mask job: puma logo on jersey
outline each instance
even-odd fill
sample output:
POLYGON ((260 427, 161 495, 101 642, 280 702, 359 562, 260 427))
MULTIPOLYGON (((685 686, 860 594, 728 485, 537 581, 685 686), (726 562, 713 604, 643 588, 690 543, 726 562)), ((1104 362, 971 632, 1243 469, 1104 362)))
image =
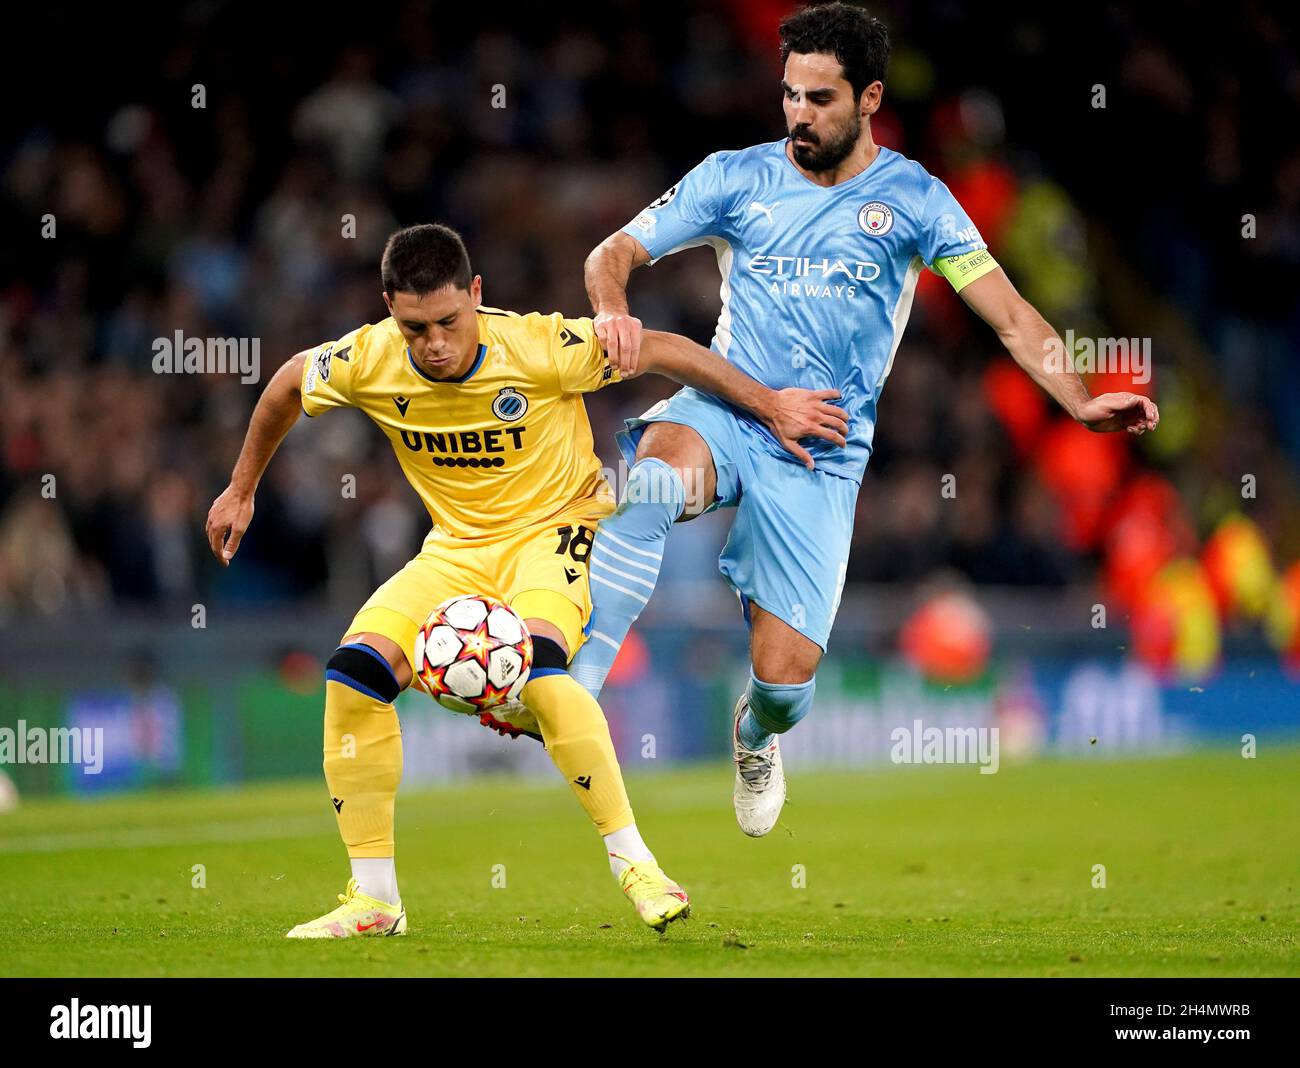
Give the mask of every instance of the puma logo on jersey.
POLYGON ((774 222, 773 215, 774 210, 781 205, 782 202, 775 202, 771 205, 767 206, 758 201, 752 201, 749 206, 749 210, 758 212, 766 216, 767 220, 771 225, 774 222))

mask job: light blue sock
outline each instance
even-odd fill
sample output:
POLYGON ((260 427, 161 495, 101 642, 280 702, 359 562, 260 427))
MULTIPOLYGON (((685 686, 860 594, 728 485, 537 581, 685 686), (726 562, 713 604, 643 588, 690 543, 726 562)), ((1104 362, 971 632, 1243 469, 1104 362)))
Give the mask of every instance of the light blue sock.
POLYGON ((676 470, 659 458, 647 458, 636 463, 629 474, 622 503, 612 516, 600 522, 588 562, 593 606, 590 636, 569 665, 570 674, 594 697, 598 697, 625 637, 649 599, 657 582, 666 534, 685 507, 685 487, 676 470))
POLYGON ((811 711, 815 687, 815 678, 800 684, 770 684, 757 679, 751 674, 748 690, 748 710, 741 718, 738 728, 739 739, 744 747, 757 751, 766 747, 772 740, 773 735, 787 732, 811 711))

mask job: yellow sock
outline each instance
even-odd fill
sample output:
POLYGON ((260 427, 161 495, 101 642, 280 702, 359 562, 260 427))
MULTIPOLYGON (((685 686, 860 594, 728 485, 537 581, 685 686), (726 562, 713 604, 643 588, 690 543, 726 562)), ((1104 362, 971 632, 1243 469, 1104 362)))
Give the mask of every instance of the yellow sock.
POLYGON ((522 699, 538 720, 550 757, 569 782, 575 795, 601 834, 606 835, 632 824, 634 819, 604 714, 595 699, 565 672, 533 679, 523 688, 522 699))
POLYGON ((388 858, 394 856, 394 803, 404 764, 400 728, 395 708, 342 683, 331 680, 326 682, 324 745, 324 770, 342 837, 351 858, 388 858))

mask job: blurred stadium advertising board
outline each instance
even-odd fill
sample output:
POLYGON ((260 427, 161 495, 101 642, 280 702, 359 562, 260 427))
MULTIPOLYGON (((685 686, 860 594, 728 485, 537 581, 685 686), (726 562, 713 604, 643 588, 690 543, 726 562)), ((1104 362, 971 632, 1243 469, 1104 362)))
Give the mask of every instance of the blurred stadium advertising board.
MULTIPOLYGON (((1247 734, 1262 743, 1300 736, 1300 689, 1269 656, 1235 656, 1197 684, 1159 681, 1147 668, 1116 655, 1008 651, 994 657, 978 678, 960 685, 927 680, 898 658, 856 655, 850 633, 829 654, 819 673, 817 711, 783 741, 786 763, 804 767, 871 767, 954 762, 989 765, 1044 756, 1082 757, 1151 756, 1202 745, 1241 747, 1247 734)), ((132 687, 51 681, 56 675, 0 682, 0 729, 102 731, 102 766, 94 774, 83 766, 23 761, 10 752, 3 767, 24 794, 71 793, 86 795, 149 787, 210 785, 320 776, 321 682, 313 662, 303 670, 254 666, 217 677, 186 672, 132 687)), ((679 627, 645 629, 647 663, 680 663, 677 673, 634 669, 606 687, 602 699, 623 764, 633 774, 693 760, 723 759, 728 751, 731 706, 745 679, 736 648, 744 632, 690 634, 679 627)), ((404 736, 406 788, 488 774, 546 777, 554 773, 542 748, 530 739, 507 740, 409 690, 398 701, 404 736)))

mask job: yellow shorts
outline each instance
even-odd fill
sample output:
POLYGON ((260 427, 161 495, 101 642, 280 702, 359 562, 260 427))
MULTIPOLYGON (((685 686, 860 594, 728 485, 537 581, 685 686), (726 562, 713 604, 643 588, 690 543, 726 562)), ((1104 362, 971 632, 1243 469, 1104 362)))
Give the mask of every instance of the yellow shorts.
POLYGON ((494 597, 510 605, 523 618, 545 619, 563 633, 570 658, 583 643, 591 612, 587 559, 601 514, 555 519, 485 545, 442 537, 432 530, 417 556, 375 591, 353 620, 345 634, 378 633, 397 643, 411 660, 416 632, 434 608, 444 601, 457 595, 478 594, 494 597))

